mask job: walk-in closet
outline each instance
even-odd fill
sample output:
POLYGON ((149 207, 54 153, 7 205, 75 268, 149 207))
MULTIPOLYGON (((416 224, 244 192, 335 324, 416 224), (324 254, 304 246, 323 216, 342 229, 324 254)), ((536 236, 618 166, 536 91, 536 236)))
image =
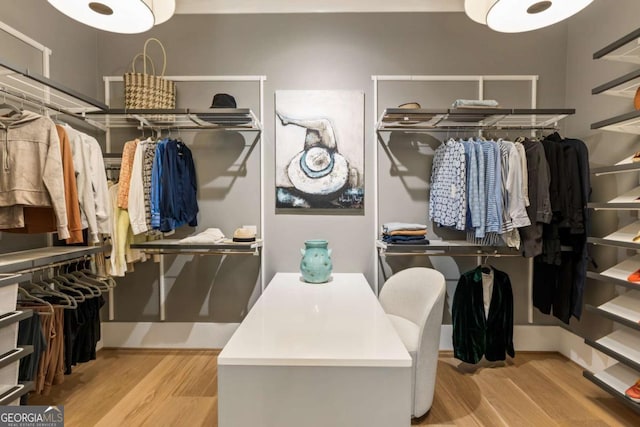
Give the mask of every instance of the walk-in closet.
POLYGON ((0 11, 0 426, 235 426, 327 427, 640 425, 640 48, 640 4, 637 0, 523 1, 502 0, 303 2, 204 2, 193 0, 64 1, 56 0, 5 0, 0 11))

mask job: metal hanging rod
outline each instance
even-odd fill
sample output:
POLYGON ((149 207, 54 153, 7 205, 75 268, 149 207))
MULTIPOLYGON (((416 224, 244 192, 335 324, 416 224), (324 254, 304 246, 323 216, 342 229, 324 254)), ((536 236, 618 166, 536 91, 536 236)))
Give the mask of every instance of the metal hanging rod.
POLYGON ((69 111, 61 107, 45 102, 41 99, 25 94, 27 93, 15 91, 4 86, 0 86, 0 92, 15 98, 21 102, 26 102, 32 105, 43 108, 56 111, 64 114, 73 116, 83 119, 75 113, 69 111))
MULTIPOLYGON (((56 112, 76 119, 80 121, 89 123, 85 118, 83 113, 82 115, 75 113, 57 105, 46 102, 41 99, 28 95, 26 93, 13 90, 4 86, 0 86, 0 92, 21 102, 21 104, 26 103, 38 108, 56 112)), ((90 124, 102 130, 105 130, 99 124, 91 122, 90 124)))
POLYGON ((497 257, 495 258, 504 257, 520 257, 523 256, 519 253, 505 253, 483 252, 434 252, 435 253, 427 252, 393 252, 381 251, 380 256, 386 257, 393 256, 437 256, 460 257, 497 257))
POLYGON ((61 267, 62 266, 69 265, 83 261, 86 261, 92 258, 90 255, 85 255, 83 256, 67 260, 35 267, 18 271, 17 274, 24 274, 31 273, 48 269, 53 268, 61 267))
POLYGON ((202 255, 206 256, 213 255, 248 255, 257 256, 260 254, 258 246, 251 251, 225 250, 198 251, 180 250, 168 250, 170 251, 163 250, 143 249, 142 252, 151 255, 202 255))

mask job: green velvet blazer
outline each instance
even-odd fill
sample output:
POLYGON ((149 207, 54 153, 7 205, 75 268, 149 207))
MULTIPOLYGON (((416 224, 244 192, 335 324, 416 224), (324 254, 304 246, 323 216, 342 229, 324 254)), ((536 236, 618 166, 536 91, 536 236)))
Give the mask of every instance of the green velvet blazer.
POLYGON ((513 296, 509 276, 503 272, 493 268, 494 276, 493 290, 488 314, 485 318, 481 267, 463 274, 459 279, 452 304, 454 356, 467 363, 478 363, 484 355, 488 361, 505 360, 507 354, 512 357, 516 356, 513 345, 513 296))

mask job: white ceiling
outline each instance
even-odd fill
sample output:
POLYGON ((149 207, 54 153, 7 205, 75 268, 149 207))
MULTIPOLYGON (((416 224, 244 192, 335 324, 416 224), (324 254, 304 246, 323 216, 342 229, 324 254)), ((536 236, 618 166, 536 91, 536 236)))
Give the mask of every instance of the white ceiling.
POLYGON ((340 12, 457 12, 464 10, 463 6, 464 0, 176 0, 177 5, 176 13, 187 14, 277 13, 340 12))

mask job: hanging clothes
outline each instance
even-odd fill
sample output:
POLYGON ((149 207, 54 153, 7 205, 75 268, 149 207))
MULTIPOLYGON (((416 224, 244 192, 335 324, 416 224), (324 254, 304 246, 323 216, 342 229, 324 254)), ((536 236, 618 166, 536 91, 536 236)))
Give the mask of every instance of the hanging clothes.
POLYGON ((477 268, 465 273, 460 277, 455 291, 452 309, 454 354, 456 358, 465 362, 474 364, 479 362, 483 356, 489 361, 505 360, 506 356, 516 357, 513 342, 513 297, 510 279, 507 274, 492 267, 490 274, 483 274, 482 267, 477 268), (488 311, 485 313, 485 295, 487 291, 491 293, 488 311))
POLYGON ((522 243, 523 253, 524 257, 533 257, 542 253, 542 225, 550 223, 552 214, 549 191, 550 171, 546 158, 544 148, 540 142, 527 139, 525 139, 523 143, 526 155, 528 184, 527 187, 529 199, 529 205, 526 210, 531 223, 531 225, 520 228, 520 235, 522 243))
POLYGON ((145 152, 147 141, 142 141, 137 144, 133 158, 133 164, 131 172, 128 199, 128 210, 132 231, 134 235, 144 233, 148 230, 146 218, 145 196, 143 170, 145 152))
POLYGON ((82 223, 82 227, 88 229, 88 243, 98 243, 100 234, 111 235, 111 208, 108 193, 106 171, 100 145, 93 137, 80 132, 68 125, 63 126, 68 136, 72 151, 73 163, 75 171, 79 203, 82 223))
POLYGON ((64 189, 64 180, 60 142, 55 125, 50 119, 29 111, 22 111, 17 115, 8 117, 0 115, 0 141, 3 172, 0 179, 0 228, 4 229, 25 227, 23 206, 44 207, 52 207, 55 213, 57 230, 61 239, 70 239, 64 189))
POLYGON ((160 177, 160 221, 159 230, 165 233, 186 224, 193 227, 197 226, 197 214, 199 210, 197 202, 197 186, 195 168, 191 151, 183 142, 175 140, 169 140, 165 145, 163 152, 162 165, 160 177))
MULTIPOLYGON (((83 242, 82 226, 74 166, 73 165, 73 156, 70 143, 65 129, 61 126, 56 125, 56 129, 59 137, 63 172, 64 190, 68 226, 70 237, 65 241, 70 244, 83 242)), ((32 234, 37 233, 57 232, 55 211, 50 207, 40 207, 26 206, 23 208, 24 216, 24 227, 1 230, 6 232, 32 234)))
POLYGON ((453 140, 449 140, 436 149, 432 167, 429 210, 429 217, 435 223, 441 226, 453 227, 458 230, 465 230, 466 224, 467 200, 465 151, 463 143, 453 140))
POLYGON ((559 134, 555 133, 546 138, 542 143, 550 160, 550 201, 553 214, 550 224, 544 224, 542 252, 535 258, 533 284, 533 305, 545 314, 551 314, 568 324, 572 316, 581 317, 583 291, 586 277, 587 253, 588 212, 587 205, 590 194, 588 151, 583 142, 575 139, 565 141, 559 134))

